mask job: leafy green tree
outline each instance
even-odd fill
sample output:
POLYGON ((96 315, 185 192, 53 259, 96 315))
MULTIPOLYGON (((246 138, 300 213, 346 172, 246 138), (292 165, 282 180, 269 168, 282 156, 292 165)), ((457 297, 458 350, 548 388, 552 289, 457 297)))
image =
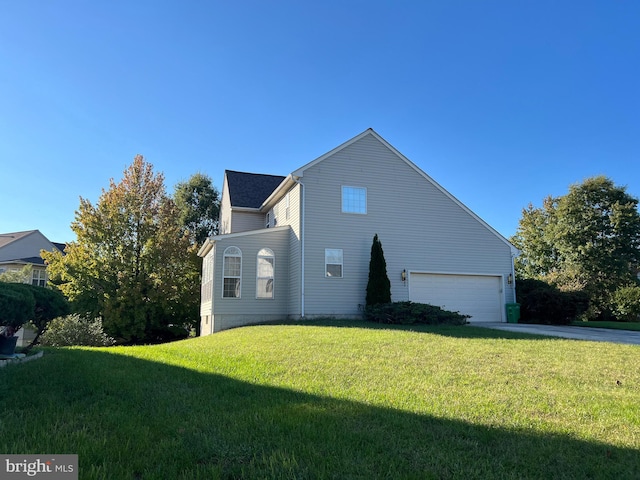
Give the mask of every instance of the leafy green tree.
POLYGON ((185 182, 180 182, 176 185, 173 197, 179 212, 178 222, 189 235, 192 243, 201 246, 208 237, 218 232, 219 200, 219 192, 214 186, 210 177, 201 173, 196 173, 185 182))
POLYGON ((543 279, 565 290, 584 290, 589 296, 592 309, 591 316, 606 314, 610 309, 611 294, 619 287, 637 282, 636 273, 640 264, 640 215, 638 211, 638 199, 628 194, 625 187, 617 186, 609 179, 603 176, 598 176, 570 186, 568 194, 554 199, 548 197, 540 210, 531 206, 523 211, 518 230, 512 241, 523 252, 515 265, 520 277, 543 279))
POLYGON ((386 264, 383 251, 382 246, 377 234, 375 234, 371 249, 371 255, 369 269, 369 274, 366 292, 366 305, 369 306, 379 304, 391 303, 391 288, 390 281, 387 275, 386 264))
POLYGON ((531 203, 523 210, 518 229, 515 236, 511 238, 511 242, 522 252, 515 260, 515 265, 518 275, 523 278, 543 278, 553 272, 557 272, 558 264, 558 254, 551 240, 549 231, 555 223, 556 219, 555 211, 557 199, 550 197, 544 199, 542 208, 535 208, 531 203))
POLYGON ((36 328, 36 334, 30 345, 25 349, 25 353, 31 349, 39 340, 40 336, 46 331, 53 319, 70 314, 70 307, 69 303, 62 293, 56 289, 30 285, 24 285, 29 288, 35 300, 34 314, 30 323, 36 328))
POLYGON ((31 281, 33 268, 32 265, 25 265, 22 269, 18 270, 11 270, 0 273, 0 281, 8 283, 27 283, 31 281))
POLYGON ((191 260, 194 248, 176 220, 179 213, 175 203, 165 192, 163 174, 154 174, 152 165, 139 154, 124 172, 122 180, 117 184, 112 178, 109 190, 103 191, 96 205, 82 198, 71 227, 78 238, 67 245, 66 255, 56 252, 40 252, 48 263, 50 278, 71 301, 75 311, 89 318, 102 317, 104 332, 124 343, 154 342, 169 339, 173 327, 186 332, 198 318, 197 304, 193 303, 193 297, 199 295, 198 272, 193 270, 191 260))
POLYGON ((13 336, 26 322, 33 318, 35 310, 35 298, 25 284, 0 282, 0 328, 0 334, 9 337, 13 336))

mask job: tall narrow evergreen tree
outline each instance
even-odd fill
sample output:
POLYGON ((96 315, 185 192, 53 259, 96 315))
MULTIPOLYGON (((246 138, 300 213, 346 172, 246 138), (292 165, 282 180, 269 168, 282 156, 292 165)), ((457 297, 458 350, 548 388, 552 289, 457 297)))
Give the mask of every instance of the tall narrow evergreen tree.
POLYGON ((371 251, 371 256, 369 268, 369 276, 366 292, 366 306, 391 302, 391 290, 390 281, 387 275, 386 264, 383 251, 382 246, 377 234, 374 235, 371 251))

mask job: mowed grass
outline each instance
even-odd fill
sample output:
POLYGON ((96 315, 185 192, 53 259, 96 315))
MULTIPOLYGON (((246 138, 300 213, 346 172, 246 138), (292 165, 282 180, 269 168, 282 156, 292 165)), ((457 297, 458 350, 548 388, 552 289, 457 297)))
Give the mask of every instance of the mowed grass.
POLYGON ((545 338, 472 327, 376 328, 363 322, 333 322, 248 327, 165 345, 133 347, 48 349, 42 359, 0 369, 0 451, 6 453, 78 453, 81 479, 352 478, 434 479, 549 478, 637 478, 640 474, 640 348, 635 346, 545 338))

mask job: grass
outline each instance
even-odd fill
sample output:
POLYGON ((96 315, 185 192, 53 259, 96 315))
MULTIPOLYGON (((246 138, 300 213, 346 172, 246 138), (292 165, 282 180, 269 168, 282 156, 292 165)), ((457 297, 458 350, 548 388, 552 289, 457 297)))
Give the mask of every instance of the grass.
POLYGON ((333 322, 298 325, 273 325, 242 328, 165 345, 130 347, 48 349, 41 360, 0 369, 0 451, 7 453, 78 453, 81 479, 350 478, 482 479, 535 478, 636 478, 640 469, 640 359, 638 346, 546 338, 467 326, 449 327, 383 328, 361 322, 333 322))
POLYGON ((619 330, 640 331, 640 322, 628 322, 606 321, 590 321, 586 322, 580 321, 575 321, 571 323, 571 326, 598 328, 614 329, 619 330))

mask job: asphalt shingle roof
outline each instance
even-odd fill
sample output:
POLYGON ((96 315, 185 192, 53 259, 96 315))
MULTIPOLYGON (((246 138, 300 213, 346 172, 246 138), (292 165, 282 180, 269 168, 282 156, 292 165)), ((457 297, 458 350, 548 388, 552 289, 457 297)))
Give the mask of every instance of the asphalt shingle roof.
POLYGON ((236 207, 259 208, 262 204, 271 194, 285 178, 284 176, 269 175, 241 172, 226 170, 225 173, 227 178, 230 201, 232 207, 236 207))
POLYGON ((17 240, 27 236, 37 231, 35 230, 31 230, 27 231, 17 232, 4 233, 0 234, 0 247, 3 247, 17 240))

